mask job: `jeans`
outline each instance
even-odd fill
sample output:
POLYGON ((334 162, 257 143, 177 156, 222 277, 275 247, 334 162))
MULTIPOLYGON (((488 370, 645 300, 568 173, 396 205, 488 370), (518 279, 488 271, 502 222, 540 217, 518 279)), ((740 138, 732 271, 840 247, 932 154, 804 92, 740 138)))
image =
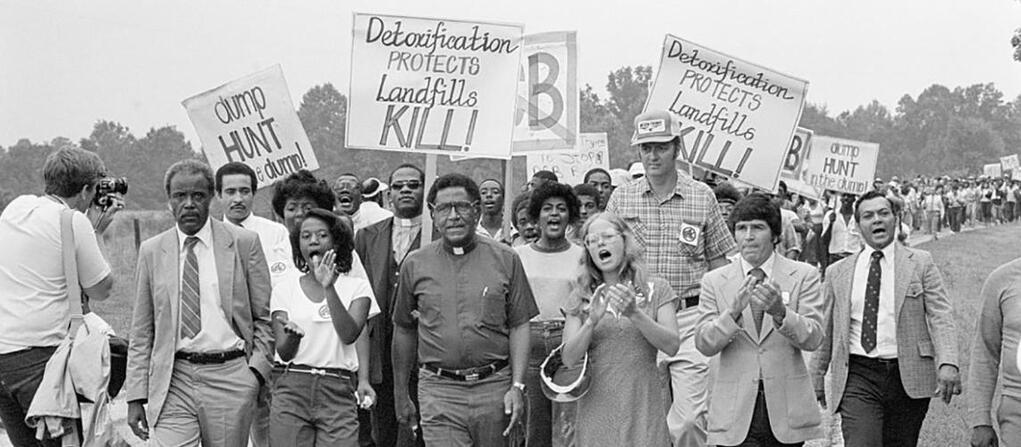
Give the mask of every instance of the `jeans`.
POLYGON ((563 321, 530 322, 530 358, 525 380, 528 406, 526 447, 574 446, 574 427, 576 408, 574 403, 556 403, 549 401, 541 391, 539 370, 542 363, 552 351, 561 345, 564 323, 563 321))
POLYGON ((271 423, 270 434, 271 444, 275 446, 331 446, 354 447, 358 445, 359 431, 355 393, 357 380, 353 372, 346 377, 339 377, 284 370, 275 380, 273 387, 273 397, 271 402, 270 419, 271 423))
POLYGON ((61 446, 60 440, 37 441, 35 437, 35 430, 25 425, 25 418, 32 400, 41 381, 48 361, 57 347, 37 347, 0 355, 0 417, 11 443, 16 447, 43 446, 61 446))

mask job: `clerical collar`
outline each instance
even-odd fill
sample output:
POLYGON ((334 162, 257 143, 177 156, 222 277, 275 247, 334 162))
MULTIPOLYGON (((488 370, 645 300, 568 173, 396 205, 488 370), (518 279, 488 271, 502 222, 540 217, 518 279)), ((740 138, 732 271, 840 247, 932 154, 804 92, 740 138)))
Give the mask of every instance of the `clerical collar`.
POLYGON ((469 253, 475 249, 478 243, 477 244, 476 238, 472 237, 469 243, 463 246, 453 246, 448 243, 444 240, 441 244, 444 250, 453 255, 458 256, 462 256, 469 253))
POLYGON ((420 215, 407 219, 396 216, 394 216, 394 225, 402 227, 409 227, 420 226, 422 222, 422 217, 420 215))

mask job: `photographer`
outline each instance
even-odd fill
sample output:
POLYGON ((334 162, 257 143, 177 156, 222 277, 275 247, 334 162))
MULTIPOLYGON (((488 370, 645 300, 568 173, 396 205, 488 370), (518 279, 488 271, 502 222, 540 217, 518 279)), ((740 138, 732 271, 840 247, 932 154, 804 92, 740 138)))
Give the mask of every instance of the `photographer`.
POLYGON ((68 299, 81 299, 67 296, 67 283, 63 266, 60 215, 66 207, 74 210, 72 221, 78 269, 78 278, 84 293, 94 300, 104 300, 110 295, 113 281, 110 267, 100 250, 98 236, 109 226, 113 217, 124 206, 119 194, 127 187, 123 182, 105 178, 105 166, 95 153, 76 148, 62 148, 48 156, 43 167, 46 196, 23 195, 12 201, 0 215, 0 242, 4 249, 4 256, 0 256, 0 394, 0 417, 14 446, 60 445, 60 439, 39 443, 35 438, 35 430, 25 424, 26 413, 42 378, 48 360, 66 335, 70 317, 68 299))

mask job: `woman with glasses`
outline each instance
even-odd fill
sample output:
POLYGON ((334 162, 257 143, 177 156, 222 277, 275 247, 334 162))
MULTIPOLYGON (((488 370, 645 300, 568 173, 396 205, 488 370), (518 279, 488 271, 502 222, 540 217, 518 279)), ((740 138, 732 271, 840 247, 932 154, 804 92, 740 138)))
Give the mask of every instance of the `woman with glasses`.
POLYGON ((676 320, 676 297, 667 281, 649 274, 644 264, 641 250, 631 230, 621 218, 611 213, 602 213, 589 219, 581 228, 581 237, 585 244, 585 250, 568 304, 562 358, 566 366, 575 366, 589 353, 591 380, 589 391, 577 401, 575 433, 577 445, 621 445, 670 446, 666 417, 670 403, 666 381, 656 364, 657 350, 674 356, 680 345, 676 320))
POLYGON ((331 212, 316 207, 307 211, 290 236, 296 268, 303 274, 292 275, 275 286, 271 298, 271 316, 275 336, 276 360, 270 415, 270 444, 284 446, 358 446, 358 405, 360 400, 370 406, 376 395, 369 385, 367 331, 363 331, 366 321, 380 312, 367 279, 341 275, 351 269, 353 240, 351 227, 331 212))
POLYGON ((577 272, 573 267, 577 266, 583 254, 583 248, 570 242, 566 236, 568 228, 573 227, 579 216, 579 201, 571 187, 561 183, 545 183, 532 192, 528 210, 530 219, 538 224, 540 238, 533 243, 514 247, 520 258, 540 313, 530 321, 530 349, 529 364, 525 381, 529 407, 527 425, 527 446, 561 446, 572 445, 574 403, 552 403, 543 395, 540 385, 540 367, 547 356, 561 344, 565 319, 563 311, 577 272))

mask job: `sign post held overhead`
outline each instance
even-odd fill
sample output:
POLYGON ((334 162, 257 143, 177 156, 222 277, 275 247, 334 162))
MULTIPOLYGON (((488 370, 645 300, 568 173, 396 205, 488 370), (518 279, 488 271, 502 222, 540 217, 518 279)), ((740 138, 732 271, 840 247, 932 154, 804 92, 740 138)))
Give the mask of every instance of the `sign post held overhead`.
POLYGON ((319 165, 307 136, 296 113, 280 66, 276 65, 186 99, 182 102, 202 144, 202 149, 213 171, 232 161, 245 163, 255 170, 260 188, 268 186, 301 169, 316 170, 319 165))
POLYGON ((645 111, 668 110, 680 117, 680 161, 770 191, 776 188, 789 144, 801 114, 808 82, 731 56, 668 34, 663 44, 659 69, 645 106, 645 111))
POLYGON ((346 146, 354 148, 452 155, 474 155, 510 158, 518 67, 521 55, 523 26, 471 21, 354 13, 352 52, 346 139, 346 146))

